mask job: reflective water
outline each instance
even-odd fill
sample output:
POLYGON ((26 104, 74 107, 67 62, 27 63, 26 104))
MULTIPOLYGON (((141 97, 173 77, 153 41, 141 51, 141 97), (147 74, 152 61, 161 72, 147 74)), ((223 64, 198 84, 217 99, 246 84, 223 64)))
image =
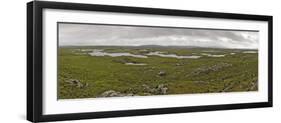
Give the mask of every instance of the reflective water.
POLYGON ((139 58, 147 58, 147 56, 145 56, 148 55, 153 56, 151 55, 163 57, 173 58, 184 59, 184 58, 195 59, 199 58, 202 56, 197 56, 193 55, 189 56, 179 56, 175 54, 163 54, 163 53, 158 51, 154 52, 151 52, 147 54, 145 55, 141 55, 137 55, 129 53, 111 53, 103 52, 103 50, 97 49, 93 49, 92 52, 89 53, 89 55, 94 56, 110 56, 112 57, 127 56, 139 58))
POLYGON ((89 55, 94 56, 109 56, 114 57, 127 56, 139 58, 147 58, 147 56, 141 55, 137 55, 129 53, 111 53, 103 52, 103 50, 99 50, 95 49, 90 53, 89 54, 89 55))
POLYGON ((204 53, 200 54, 203 55, 210 57, 224 57, 226 55, 216 55, 204 53))
POLYGON ((162 57, 166 57, 175 58, 182 59, 186 58, 191 59, 196 59, 202 57, 200 56, 194 56, 196 55, 188 56, 179 56, 175 54, 163 54, 163 52, 155 51, 157 52, 151 52, 146 55, 153 55, 162 57))

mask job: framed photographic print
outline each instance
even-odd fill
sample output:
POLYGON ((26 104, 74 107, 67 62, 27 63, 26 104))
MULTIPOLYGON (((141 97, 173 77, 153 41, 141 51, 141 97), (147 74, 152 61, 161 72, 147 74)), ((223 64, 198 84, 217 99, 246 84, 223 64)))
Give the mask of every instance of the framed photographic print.
POLYGON ((236 109, 266 107, 272 107, 272 16, 192 11, 151 8, 116 6, 89 4, 36 1, 27 4, 27 113, 27 120, 35 122, 70 120, 129 116, 176 113, 236 109))

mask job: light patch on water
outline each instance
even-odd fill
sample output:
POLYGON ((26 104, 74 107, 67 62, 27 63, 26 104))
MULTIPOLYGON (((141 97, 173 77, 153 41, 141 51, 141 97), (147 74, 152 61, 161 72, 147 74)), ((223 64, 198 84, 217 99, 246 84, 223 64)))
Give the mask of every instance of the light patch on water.
POLYGON ((200 56, 194 56, 196 55, 190 56, 179 56, 175 54, 161 54, 164 52, 155 51, 157 52, 151 52, 146 55, 151 55, 163 57, 175 58, 182 59, 186 58, 191 59, 196 59, 202 57, 200 56))
POLYGON ((210 57, 224 57, 226 55, 214 55, 205 53, 201 53, 201 55, 202 55, 210 57))
POLYGON ((230 53, 230 55, 235 55, 237 53, 230 53))
POLYGON ((242 53, 259 53, 256 51, 245 51, 242 53))
POLYGON ((86 55, 88 53, 75 53, 73 54, 80 55, 86 55))
POLYGON ((141 66, 146 65, 148 64, 142 63, 125 63, 125 65, 134 65, 141 66))
POLYGON ((222 51, 212 50, 206 50, 202 52, 212 53, 216 52, 220 52, 222 51))
POLYGON ((92 49, 80 49, 80 51, 85 52, 90 52, 94 50, 92 49))
POLYGON ((115 57, 126 56, 140 58, 147 58, 147 56, 141 55, 137 55, 129 53, 107 53, 102 51, 104 50, 95 49, 90 53, 89 54, 89 55, 94 56, 106 56, 115 57))

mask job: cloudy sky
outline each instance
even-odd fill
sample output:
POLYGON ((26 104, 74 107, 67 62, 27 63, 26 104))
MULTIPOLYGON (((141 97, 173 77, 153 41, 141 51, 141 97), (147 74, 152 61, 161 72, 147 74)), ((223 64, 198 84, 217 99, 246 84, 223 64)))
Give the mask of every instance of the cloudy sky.
POLYGON ((80 45, 84 46, 93 45, 91 46, 104 45, 131 46, 147 45, 178 46, 193 46, 208 47, 231 48, 243 48, 258 49, 258 32, 248 31, 235 31, 217 30, 195 29, 171 28, 144 27, 128 26, 97 25, 75 24, 59 23, 59 45, 62 46, 72 45, 76 46, 80 45))

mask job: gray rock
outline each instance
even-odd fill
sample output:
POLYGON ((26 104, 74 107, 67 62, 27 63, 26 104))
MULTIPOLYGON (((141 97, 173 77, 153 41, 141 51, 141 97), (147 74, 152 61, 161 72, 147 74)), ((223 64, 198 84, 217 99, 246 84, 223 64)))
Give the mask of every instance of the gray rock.
POLYGON ((167 94, 168 89, 167 84, 160 84, 155 87, 149 87, 148 85, 144 84, 142 85, 144 89, 144 95, 150 95, 157 94, 155 95, 160 94, 167 94))
POLYGON ((148 92, 153 94, 157 94, 157 89, 155 88, 151 88, 151 90, 150 88, 148 92))
POLYGON ((111 97, 118 96, 120 93, 113 90, 111 90, 103 92, 100 96, 103 97, 111 97))
POLYGON ((258 88, 258 81, 254 81, 250 83, 250 89, 249 87, 248 91, 252 91, 258 88))
POLYGON ((76 79, 70 79, 65 82, 68 82, 70 84, 76 85, 76 84, 80 83, 80 81, 76 79))
POLYGON ((85 86, 81 83, 77 83, 76 87, 81 88, 83 88, 85 86))
POLYGON ((162 88, 167 86, 163 84, 162 84, 161 84, 156 87, 158 88, 162 88))
POLYGON ((166 72, 165 71, 161 71, 157 74, 160 76, 165 76, 166 74, 166 72))
POLYGON ((186 63, 176 63, 175 66, 182 66, 186 63))
POLYGON ((88 87, 88 83, 83 84, 83 83, 76 79, 70 79, 66 81, 68 83, 73 86, 78 87, 76 88, 81 88, 88 87))
POLYGON ((196 71, 194 71, 189 75, 188 76, 198 75, 203 74, 207 74, 211 72, 215 72, 227 67, 231 67, 232 65, 232 64, 221 62, 223 63, 214 64, 216 65, 205 67, 201 67, 194 70, 196 71))
POLYGON ((150 87, 148 85, 144 84, 142 86, 144 90, 145 91, 149 91, 150 89, 150 87))
POLYGON ((166 94, 168 90, 168 88, 166 87, 164 87, 160 89, 161 94, 166 94))
POLYGON ((168 89, 167 85, 165 84, 161 84, 157 86, 157 90, 159 94, 166 94, 168 89))
POLYGON ((106 91, 102 93, 99 97, 119 97, 132 96, 136 96, 136 95, 132 93, 126 94, 118 92, 113 90, 108 90, 110 91, 106 91))

